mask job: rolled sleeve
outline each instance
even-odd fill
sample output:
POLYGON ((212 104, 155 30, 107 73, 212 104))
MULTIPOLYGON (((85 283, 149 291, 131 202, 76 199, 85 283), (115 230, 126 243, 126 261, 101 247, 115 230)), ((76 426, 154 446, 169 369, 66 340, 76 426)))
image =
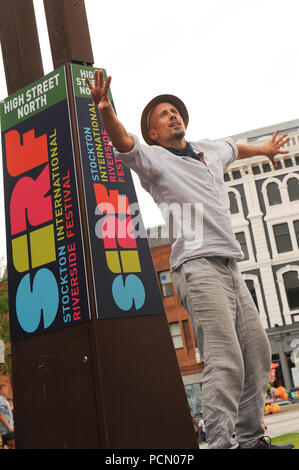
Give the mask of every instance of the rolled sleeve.
POLYGON ((222 157, 223 165, 223 169, 225 172, 228 168, 230 164, 231 164, 237 159, 238 155, 238 148, 232 138, 229 137, 216 141, 220 143, 225 145, 222 146, 222 153, 223 159, 222 157))
POLYGON ((129 134, 134 140, 134 145, 132 149, 128 152, 120 152, 114 148, 114 152, 116 157, 122 161, 122 163, 137 173, 141 177, 146 180, 151 181, 156 180, 161 175, 163 163, 158 157, 153 148, 145 145, 140 144, 138 137, 133 134, 129 134))

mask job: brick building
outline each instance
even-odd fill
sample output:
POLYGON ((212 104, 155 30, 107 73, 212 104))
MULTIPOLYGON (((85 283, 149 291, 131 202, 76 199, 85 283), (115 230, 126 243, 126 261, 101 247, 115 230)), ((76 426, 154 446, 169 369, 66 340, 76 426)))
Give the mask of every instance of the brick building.
POLYGON ((153 260, 169 325, 181 373, 190 407, 194 416, 198 416, 201 410, 201 390, 200 385, 202 381, 202 373, 204 366, 199 353, 188 313, 180 304, 172 282, 170 270, 169 260, 171 248, 169 240, 163 231, 164 227, 155 227, 157 228, 148 230, 148 238, 151 250, 153 260))

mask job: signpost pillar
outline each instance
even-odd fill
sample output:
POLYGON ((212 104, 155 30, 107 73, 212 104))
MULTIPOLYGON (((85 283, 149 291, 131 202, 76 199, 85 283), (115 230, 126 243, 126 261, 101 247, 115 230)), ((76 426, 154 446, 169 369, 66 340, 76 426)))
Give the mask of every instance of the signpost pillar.
POLYGON ((115 156, 99 114, 90 97, 84 77, 94 77, 93 61, 87 26, 83 15, 82 25, 73 9, 83 10, 84 1, 45 1, 55 71, 30 84, 25 83, 1 103, 1 117, 7 241, 9 293, 17 448, 185 449, 198 448, 184 389, 166 318, 130 172, 115 156), (76 45, 75 34, 85 45, 81 50, 76 45), (64 45, 63 54, 57 44, 64 45))
POLYGON ((7 88, 9 95, 38 79, 44 75, 40 48, 33 4, 33 0, 9 0, 0 0, 0 33, 3 59, 7 88))

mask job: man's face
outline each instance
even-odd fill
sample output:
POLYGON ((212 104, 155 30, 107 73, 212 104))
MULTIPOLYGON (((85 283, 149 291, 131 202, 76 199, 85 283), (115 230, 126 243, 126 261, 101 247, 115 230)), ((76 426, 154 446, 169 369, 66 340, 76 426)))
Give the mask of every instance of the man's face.
POLYGON ((4 396, 5 397, 9 396, 8 395, 8 388, 7 386, 3 386, 0 391, 0 395, 4 396))
POLYGON ((149 123, 149 129, 148 134, 151 139, 156 142, 160 145, 167 146, 171 146, 174 142, 179 141, 185 136, 185 128, 183 120, 179 112, 175 106, 170 103, 164 102, 166 103, 159 103, 153 110, 150 116, 149 123))

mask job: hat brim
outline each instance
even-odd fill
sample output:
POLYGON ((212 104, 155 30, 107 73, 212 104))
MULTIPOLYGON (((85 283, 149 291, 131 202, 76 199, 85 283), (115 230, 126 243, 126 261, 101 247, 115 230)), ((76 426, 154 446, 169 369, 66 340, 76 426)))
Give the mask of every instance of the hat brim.
POLYGON ((158 104, 163 102, 170 103, 176 107, 180 114, 184 123, 186 129, 189 121, 189 117, 187 109, 185 105, 179 98, 174 95, 167 94, 163 94, 155 97, 147 104, 142 113, 141 120, 141 127, 142 135, 145 141, 149 145, 154 145, 155 143, 149 138, 148 133, 148 116, 152 109, 158 104))

